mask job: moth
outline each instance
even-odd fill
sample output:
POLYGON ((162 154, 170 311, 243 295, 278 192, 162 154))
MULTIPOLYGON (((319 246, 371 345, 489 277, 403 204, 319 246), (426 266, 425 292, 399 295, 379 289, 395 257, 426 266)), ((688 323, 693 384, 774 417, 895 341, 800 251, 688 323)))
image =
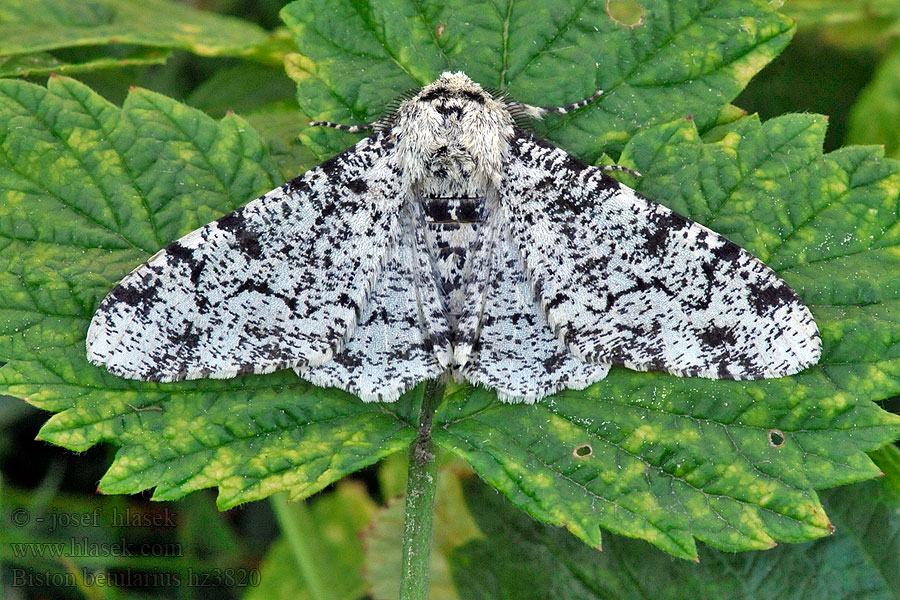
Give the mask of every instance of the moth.
POLYGON ((488 92, 461 72, 446 72, 378 121, 360 126, 314 123, 354 131, 374 131, 356 145, 233 212, 175 241, 123 279, 99 305, 86 337, 88 360, 126 378, 163 382, 199 378, 224 378, 289 368, 316 385, 342 388, 367 401, 392 401, 419 382, 448 374, 495 390, 502 400, 532 402, 566 388, 581 389, 606 377, 611 365, 713 379, 759 379, 791 375, 819 361, 821 340, 811 312, 785 282, 752 255, 716 233, 654 202, 517 125, 521 120, 580 109, 601 95, 564 107, 535 107, 488 92))

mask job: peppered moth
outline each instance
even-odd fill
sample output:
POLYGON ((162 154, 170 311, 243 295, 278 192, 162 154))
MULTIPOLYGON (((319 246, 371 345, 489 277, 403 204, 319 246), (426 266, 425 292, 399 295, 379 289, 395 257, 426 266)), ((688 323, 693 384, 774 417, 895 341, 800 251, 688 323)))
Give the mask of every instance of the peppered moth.
POLYGON ((449 374, 495 389, 502 400, 532 402, 565 388, 581 389, 605 377, 611 365, 717 379, 757 379, 790 375, 818 362, 822 345, 813 317, 794 292, 767 266, 725 238, 645 198, 603 173, 517 126, 518 119, 580 109, 601 94, 565 107, 534 107, 488 93, 462 73, 447 73, 400 104, 398 110, 371 124, 353 127, 316 123, 353 131, 371 128, 375 133, 328 161, 233 212, 173 242, 122 280, 101 303, 86 334, 89 361, 123 377, 155 381, 230 377, 290 368, 317 385, 341 387, 367 401, 392 401, 419 382, 449 374))

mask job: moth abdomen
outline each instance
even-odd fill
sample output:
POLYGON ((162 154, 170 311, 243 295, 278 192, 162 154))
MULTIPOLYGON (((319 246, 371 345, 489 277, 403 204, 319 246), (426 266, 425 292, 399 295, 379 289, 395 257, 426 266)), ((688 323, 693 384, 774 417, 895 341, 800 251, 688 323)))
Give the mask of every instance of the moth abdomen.
POLYGON ((465 224, 480 223, 484 221, 484 198, 458 197, 435 197, 433 198, 426 198, 423 202, 426 222, 439 224, 456 223, 465 224))

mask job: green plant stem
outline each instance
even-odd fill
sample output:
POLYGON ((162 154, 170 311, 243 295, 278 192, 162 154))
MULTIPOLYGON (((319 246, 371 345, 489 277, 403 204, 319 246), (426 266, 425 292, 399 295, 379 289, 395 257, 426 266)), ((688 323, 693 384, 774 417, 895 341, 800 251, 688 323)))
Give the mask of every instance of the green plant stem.
POLYGON ((314 600, 330 600, 330 595, 327 588, 320 578, 320 574, 316 566, 316 550, 310 543, 314 538, 314 524, 305 501, 300 501, 288 506, 286 494, 278 494, 272 497, 271 504, 281 531, 286 538, 299 568, 301 577, 305 584, 310 597, 314 600))
POLYGON ((431 434, 432 419, 436 409, 443 396, 444 384, 439 381, 431 381, 426 385, 418 417, 418 434, 410 448, 402 558, 402 570, 400 592, 400 600, 425 600, 428 592, 430 559, 437 474, 437 464, 431 434))

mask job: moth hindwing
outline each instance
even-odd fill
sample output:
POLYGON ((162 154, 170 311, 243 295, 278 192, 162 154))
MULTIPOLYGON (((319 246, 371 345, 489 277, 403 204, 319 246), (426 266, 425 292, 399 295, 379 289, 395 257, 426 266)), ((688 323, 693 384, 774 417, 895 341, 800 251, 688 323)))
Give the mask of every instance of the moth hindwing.
POLYGON ((227 377, 292 368, 315 384, 339 387, 370 401, 392 401, 419 382, 447 373, 495 389, 502 400, 532 402, 564 388, 581 389, 605 377, 611 364, 708 378, 747 379, 778 377, 795 373, 817 362, 822 346, 813 317, 794 292, 768 267, 732 242, 652 201, 516 125, 516 119, 583 109, 601 95, 564 107, 534 107, 488 93, 462 73, 447 73, 406 100, 389 117, 353 129, 375 128, 373 134, 337 156, 228 215, 177 240, 126 277, 100 304, 87 333, 89 361, 123 377, 156 381, 227 377))

